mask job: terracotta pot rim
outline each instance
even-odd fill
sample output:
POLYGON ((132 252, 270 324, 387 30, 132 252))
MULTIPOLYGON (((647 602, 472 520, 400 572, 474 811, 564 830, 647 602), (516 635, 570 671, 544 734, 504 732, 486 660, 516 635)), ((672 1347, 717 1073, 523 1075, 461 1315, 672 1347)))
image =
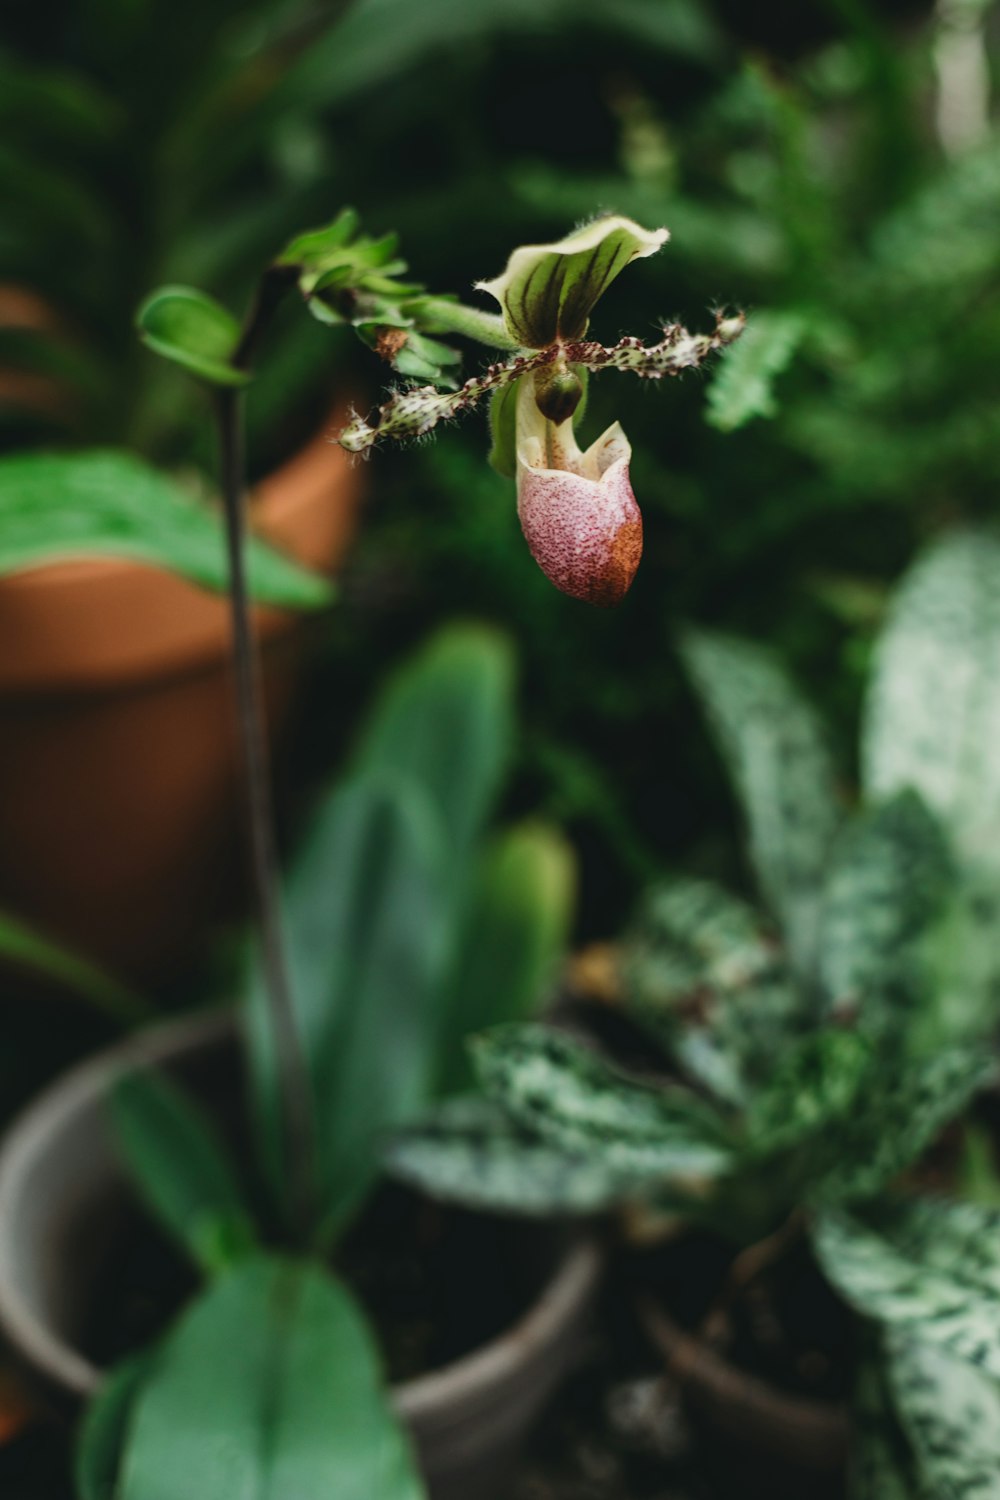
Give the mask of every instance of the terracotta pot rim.
MULTIPOLYGON (((20 1294, 16 1264, 7 1230, 35 1166, 52 1148, 52 1143, 79 1111, 95 1104, 116 1075, 129 1067, 161 1064, 181 1054, 216 1044, 235 1034, 236 1016, 229 1009, 161 1023, 74 1066, 51 1084, 15 1118, 0 1145, 0 1325, 14 1350, 49 1383, 77 1399, 89 1399, 101 1385, 104 1373, 51 1330, 20 1294)), ((575 1236, 539 1294, 510 1327, 461 1358, 391 1388, 395 1408, 407 1419, 428 1418, 461 1397, 487 1396, 563 1333, 595 1290, 605 1260, 596 1236, 575 1236)))

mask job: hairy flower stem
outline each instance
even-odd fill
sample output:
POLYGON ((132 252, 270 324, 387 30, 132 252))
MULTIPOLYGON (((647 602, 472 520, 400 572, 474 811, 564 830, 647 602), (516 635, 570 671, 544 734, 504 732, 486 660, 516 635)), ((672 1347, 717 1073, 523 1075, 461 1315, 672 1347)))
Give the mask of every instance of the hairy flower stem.
MULTIPOLYGON (((284 1146, 294 1227, 306 1236, 315 1206, 315 1157, 308 1074, 297 1032, 281 920, 269 761, 265 731, 259 655, 253 631, 245 558, 246 520, 242 391, 228 388, 216 391, 216 409, 228 555, 234 671, 246 799, 245 808, 265 982, 278 1069, 283 1116, 284 1146)), ((251 353, 288 280, 266 273, 247 319, 235 361, 242 369, 248 366, 251 353)))

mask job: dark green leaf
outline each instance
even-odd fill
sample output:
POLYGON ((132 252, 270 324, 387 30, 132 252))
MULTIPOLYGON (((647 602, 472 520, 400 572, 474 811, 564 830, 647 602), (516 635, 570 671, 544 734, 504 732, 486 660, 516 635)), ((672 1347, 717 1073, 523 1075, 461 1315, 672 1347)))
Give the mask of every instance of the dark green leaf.
MULTIPOLYGON (((338 787, 320 808, 286 887, 286 931, 298 1032, 312 1084, 312 1108, 317 1128, 321 1205, 332 1227, 348 1214, 377 1171, 379 1135, 425 1106, 435 1067, 450 927, 451 901, 447 893, 447 860, 439 824, 426 793, 415 782, 369 773, 338 787)), ((280 1193, 284 1183, 278 1081, 262 971, 258 964, 251 980, 249 1019, 261 1141, 272 1182, 280 1193)))
POLYGON ((476 1039, 473 1045, 475 1067, 484 1089, 518 1125, 571 1155, 599 1155, 604 1171, 633 1179, 642 1174, 650 1180, 718 1175, 730 1163, 731 1141, 719 1112, 684 1088, 641 1084, 616 1071, 589 1047, 553 1029, 539 1025, 511 1025, 476 1039))
POLYGON ((355 764, 366 771, 385 771, 414 781, 429 795, 442 820, 448 843, 451 876, 461 883, 468 879, 464 862, 482 828, 498 792, 509 757, 513 730, 513 654, 508 638, 487 627, 457 624, 441 631, 395 674, 382 691, 361 737, 355 764))
POLYGON ((215 1131, 200 1109, 175 1085, 162 1076, 136 1072, 117 1081, 109 1102, 116 1144, 130 1170, 141 1197, 169 1234, 207 1274, 215 1273, 247 1254, 256 1245, 255 1229, 234 1168, 215 1131))
POLYGON ((213 385, 237 386, 246 384, 251 377, 247 371, 236 368, 232 361, 240 340, 240 325, 230 312, 206 294, 188 287, 168 286, 157 290, 144 301, 136 315, 136 324, 143 341, 150 349, 213 385))
MULTIPOLYGON (((0 460, 0 576, 79 556, 122 557, 171 571, 207 588, 223 592, 229 584, 223 528, 215 512, 189 495, 179 484, 127 452, 94 449, 76 453, 23 453, 0 460)), ((289 609, 313 609, 328 604, 333 594, 328 581, 309 572, 255 538, 247 548, 252 592, 259 602, 289 609)))
POLYGON ((472 1082, 465 1041, 468 1034, 508 1021, 526 1020, 536 1015, 556 982, 569 935, 575 883, 573 851, 555 829, 539 824, 525 824, 498 837, 487 849, 474 876, 456 954, 447 983, 449 995, 441 1041, 439 1084, 445 1092, 472 1082))
POLYGON ((763 892, 780 921, 790 954, 803 972, 810 972, 815 952, 820 893, 840 815, 832 767, 823 732, 811 707, 803 700, 774 658, 763 648, 738 639, 702 632, 688 632, 682 643, 682 654, 693 683, 706 707, 717 740, 741 800, 748 826, 750 849, 763 892))
POLYGON ((352 1500, 419 1500, 424 1493, 405 1439, 383 1390, 377 1354, 364 1319, 345 1287, 317 1266, 257 1256, 221 1278, 187 1311, 162 1346, 153 1371, 137 1399, 117 1500, 194 1500, 303 1500, 324 1496, 352 1500))
POLYGON ((144 1353, 121 1364, 105 1379, 97 1395, 88 1406, 80 1429, 74 1461, 74 1473, 78 1500, 117 1500, 120 1465, 138 1395, 154 1367, 154 1356, 144 1353))
POLYGON ((934 1495, 925 1493, 916 1475, 913 1454, 901 1427, 891 1394, 887 1388, 883 1351, 877 1347, 868 1350, 862 1360, 856 1381, 852 1410, 853 1426, 849 1474, 849 1500, 934 1500, 934 1495))

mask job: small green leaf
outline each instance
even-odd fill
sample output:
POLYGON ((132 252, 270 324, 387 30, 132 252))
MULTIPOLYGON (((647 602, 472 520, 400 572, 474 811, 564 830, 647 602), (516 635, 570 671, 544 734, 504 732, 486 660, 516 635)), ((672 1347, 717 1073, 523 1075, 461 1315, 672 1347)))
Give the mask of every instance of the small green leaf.
POLYGON ((356 210, 350 207, 344 207, 330 224, 317 230, 307 231, 295 237, 277 258, 276 264, 293 266, 312 267, 328 261, 355 238, 360 227, 360 217, 356 210))
POLYGON ((749 906, 708 881, 676 880, 651 889, 620 947, 620 968, 625 1004, 635 1020, 656 1038, 688 1073, 721 1098, 734 1103, 746 1101, 757 1084, 772 1075, 775 1057, 812 1017, 806 999, 788 976, 780 953, 758 914, 749 906))
POLYGON ((445 1092, 472 1082, 465 1041, 468 1034, 505 1022, 534 1018, 555 984, 568 939, 575 884, 575 866, 571 847, 555 829, 539 824, 525 824, 494 839, 475 872, 448 984, 449 998, 441 1041, 439 1085, 445 1092))
POLYGON ((384 1163, 391 1174, 435 1197, 480 1210, 528 1216, 593 1213, 634 1195, 649 1183, 649 1174, 618 1169, 605 1152, 571 1153, 516 1125, 498 1105, 475 1095, 449 1099, 430 1118, 416 1123, 391 1140, 384 1163))
POLYGON ((210 297, 195 289, 178 286, 167 286, 156 291, 143 302, 136 315, 136 325, 143 341, 150 349, 213 385, 232 386, 245 385, 251 378, 249 372, 237 368, 231 363, 240 342, 240 325, 231 313, 210 297))
POLYGON ((176 1500, 179 1495, 205 1500, 302 1500, 306 1497, 334 1496, 342 1500, 420 1500, 424 1493, 407 1442, 384 1392, 377 1353, 363 1315, 344 1286, 317 1266, 261 1255, 243 1263, 213 1284, 184 1314, 158 1352, 157 1361, 136 1402, 116 1500, 176 1500))
MULTIPOLYGON (((91 448, 77 453, 21 453, 0 460, 0 576, 82 556, 122 557, 175 573, 202 587, 222 592, 229 586, 224 530, 219 515, 170 478, 127 452, 91 448)), ((286 609, 314 609, 330 604, 332 585, 254 537, 247 551, 252 594, 258 602, 286 609)))
POLYGON ((0 958, 53 980, 114 1020, 126 1024, 134 1023, 149 1015, 149 1007, 140 997, 87 960, 39 933, 10 914, 0 911, 0 958))
POLYGON ((859 1013, 859 1025, 873 1033, 912 1027, 914 1013, 932 997, 931 943, 936 925, 946 918, 953 874, 951 859, 939 826, 916 794, 906 791, 850 822, 833 849, 831 872, 823 903, 819 955, 819 976, 833 1009, 859 1013))
POLYGON ((784 311, 761 311, 753 314, 742 337, 720 363, 708 389, 706 419, 713 426, 722 431, 733 431, 755 418, 775 417, 779 408, 774 389, 775 381, 790 365, 807 332, 807 321, 801 314, 784 311))
POLYGON ((817 940, 821 891, 840 814, 832 764, 821 723, 771 654, 755 644, 719 634, 689 631, 681 643, 682 658, 705 707, 716 739, 738 792, 748 826, 750 849, 763 892, 780 921, 790 955, 801 973, 811 973, 817 940))
POLYGON ((616 1071, 588 1046, 542 1025, 509 1025, 474 1040, 474 1067, 486 1092, 520 1126, 570 1155, 600 1155, 605 1170, 631 1178, 643 1175, 652 1183, 674 1177, 715 1177, 730 1164, 731 1142, 720 1112, 683 1088, 641 1084, 616 1071))
POLYGON ((122 1363, 105 1378, 98 1393, 88 1406, 81 1425, 74 1460, 74 1475, 79 1500, 117 1500, 120 1466, 138 1396, 154 1367, 155 1355, 145 1352, 122 1363))
POLYGON ((253 1221, 231 1163, 215 1131, 199 1108, 165 1077, 147 1073, 131 1073, 116 1082, 109 1102, 116 1143, 130 1170, 141 1197, 164 1228, 206 1274, 214 1274, 248 1254, 257 1242, 253 1221))

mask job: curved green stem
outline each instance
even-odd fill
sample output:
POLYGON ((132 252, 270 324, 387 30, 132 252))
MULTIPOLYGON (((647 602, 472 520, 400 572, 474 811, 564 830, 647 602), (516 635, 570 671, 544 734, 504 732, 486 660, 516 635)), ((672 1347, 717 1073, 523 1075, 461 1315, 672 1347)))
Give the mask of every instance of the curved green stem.
POLYGON ((470 338, 508 353, 520 347, 507 331, 501 316, 443 298, 426 297, 420 299, 420 313, 417 321, 421 330, 430 334, 451 333, 470 338))

